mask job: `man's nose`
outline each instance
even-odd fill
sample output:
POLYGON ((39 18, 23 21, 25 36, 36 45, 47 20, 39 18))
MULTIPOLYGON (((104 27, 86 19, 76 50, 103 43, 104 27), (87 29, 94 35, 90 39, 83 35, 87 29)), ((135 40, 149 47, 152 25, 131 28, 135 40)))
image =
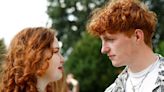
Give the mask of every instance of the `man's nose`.
POLYGON ((103 46, 102 44, 101 53, 104 54, 105 54, 109 52, 110 48, 110 47, 104 44, 103 46))

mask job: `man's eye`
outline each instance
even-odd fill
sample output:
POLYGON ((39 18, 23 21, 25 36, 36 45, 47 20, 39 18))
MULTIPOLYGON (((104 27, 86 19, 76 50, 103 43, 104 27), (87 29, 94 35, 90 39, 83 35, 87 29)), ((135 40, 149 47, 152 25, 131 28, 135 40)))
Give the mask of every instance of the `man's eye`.
POLYGON ((111 39, 105 39, 106 41, 113 42, 115 40, 113 39, 109 38, 111 39))
POLYGON ((114 39, 108 39, 108 41, 114 41, 114 39))

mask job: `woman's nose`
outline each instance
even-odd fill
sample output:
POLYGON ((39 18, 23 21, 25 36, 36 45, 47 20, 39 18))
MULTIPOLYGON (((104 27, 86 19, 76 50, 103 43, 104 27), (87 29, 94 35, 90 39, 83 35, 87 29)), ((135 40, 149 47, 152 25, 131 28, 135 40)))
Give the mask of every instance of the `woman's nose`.
POLYGON ((60 59, 62 60, 60 60, 63 65, 64 63, 64 58, 60 53, 60 59))

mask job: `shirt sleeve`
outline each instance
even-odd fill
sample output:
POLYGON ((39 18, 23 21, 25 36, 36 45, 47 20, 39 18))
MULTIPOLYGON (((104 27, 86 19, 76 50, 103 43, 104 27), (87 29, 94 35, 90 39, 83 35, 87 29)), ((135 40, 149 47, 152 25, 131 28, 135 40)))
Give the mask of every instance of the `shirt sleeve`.
POLYGON ((116 85, 116 83, 111 84, 108 88, 105 88, 107 89, 103 92, 112 92, 112 91, 116 85))

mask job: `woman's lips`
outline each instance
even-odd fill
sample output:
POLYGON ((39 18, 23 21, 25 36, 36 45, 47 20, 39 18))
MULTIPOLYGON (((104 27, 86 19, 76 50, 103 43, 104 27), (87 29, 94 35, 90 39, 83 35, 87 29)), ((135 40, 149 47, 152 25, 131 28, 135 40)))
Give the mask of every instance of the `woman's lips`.
POLYGON ((58 68, 58 69, 63 71, 65 69, 63 68, 65 67, 61 66, 59 67, 58 68))

